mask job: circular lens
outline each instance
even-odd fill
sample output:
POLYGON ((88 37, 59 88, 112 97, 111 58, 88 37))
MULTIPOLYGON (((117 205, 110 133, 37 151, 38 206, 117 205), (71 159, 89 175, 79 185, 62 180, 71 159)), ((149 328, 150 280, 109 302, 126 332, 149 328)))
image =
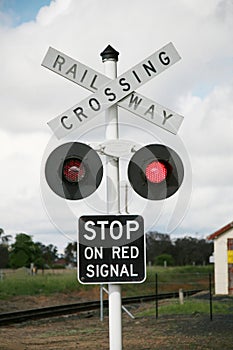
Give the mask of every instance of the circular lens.
POLYGON ((77 183, 83 179, 85 175, 85 168, 81 160, 80 160, 76 158, 71 158, 73 159, 69 159, 65 160, 63 167, 63 175, 65 179, 69 182, 73 183, 77 183))
POLYGON ((145 174, 147 179, 147 180, 153 183, 160 183, 165 180, 165 179, 167 176, 167 170, 166 166, 162 163, 158 161, 154 161, 150 163, 146 166, 145 174))

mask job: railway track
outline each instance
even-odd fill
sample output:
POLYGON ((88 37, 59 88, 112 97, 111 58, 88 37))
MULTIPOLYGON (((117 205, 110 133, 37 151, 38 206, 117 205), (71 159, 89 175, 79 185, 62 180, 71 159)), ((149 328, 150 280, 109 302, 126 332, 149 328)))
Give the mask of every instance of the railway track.
MULTIPOLYGON (((2 326, 17 323, 26 322, 26 321, 53 317, 58 316, 73 314, 83 312, 94 310, 100 308, 100 301, 91 301, 87 302, 77 303, 47 307, 17 311, 4 313, 0 313, 0 326, 2 326)), ((170 293, 165 293, 149 295, 122 298, 122 305, 131 304, 135 304, 143 302, 155 301, 157 296, 158 300, 173 298, 177 298, 180 294, 177 292, 170 293)), ((184 291, 184 296, 190 296, 196 294, 202 290, 191 290, 189 291, 184 291)), ((103 303, 106 308, 108 305, 108 300, 104 300, 103 303)))

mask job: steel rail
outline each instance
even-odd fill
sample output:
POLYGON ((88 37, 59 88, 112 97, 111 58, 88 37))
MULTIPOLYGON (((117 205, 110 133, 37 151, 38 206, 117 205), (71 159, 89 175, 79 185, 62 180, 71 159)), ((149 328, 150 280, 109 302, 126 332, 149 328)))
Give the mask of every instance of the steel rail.
MULTIPOLYGON (((16 311, 3 313, 0 313, 0 326, 3 326, 11 324, 25 322, 31 320, 41 319, 65 315, 77 313, 94 310, 100 308, 100 301, 90 301, 88 302, 76 303, 47 307, 16 311)), ((135 296, 131 297, 126 297, 122 298, 122 304, 124 305, 144 302, 155 301, 156 299, 160 300, 172 298, 178 298, 179 294, 178 292, 172 292, 170 293, 163 293, 159 294, 135 296)), ((197 293, 203 290, 197 289, 199 290, 194 290, 184 291, 184 296, 189 296, 197 293)), ((108 299, 103 301, 104 306, 108 307, 108 299)))

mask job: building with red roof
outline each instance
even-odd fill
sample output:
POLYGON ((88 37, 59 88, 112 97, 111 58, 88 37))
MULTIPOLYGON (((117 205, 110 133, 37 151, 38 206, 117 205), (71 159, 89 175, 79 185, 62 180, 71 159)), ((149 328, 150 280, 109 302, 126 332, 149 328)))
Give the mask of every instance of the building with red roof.
POLYGON ((214 258, 215 270, 214 268, 215 274, 215 294, 233 294, 233 222, 230 223, 221 228, 206 238, 214 241, 214 258))

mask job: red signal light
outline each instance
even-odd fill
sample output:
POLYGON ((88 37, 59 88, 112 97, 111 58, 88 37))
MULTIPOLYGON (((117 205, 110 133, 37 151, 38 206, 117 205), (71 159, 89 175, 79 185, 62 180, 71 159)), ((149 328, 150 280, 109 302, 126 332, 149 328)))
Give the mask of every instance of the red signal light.
POLYGON ((166 166, 162 163, 158 161, 152 161, 146 166, 145 173, 147 180, 151 182, 152 183, 157 183, 157 184, 162 182, 166 179, 167 175, 167 170, 166 166))
POLYGON ((173 195, 178 190, 182 183, 184 176, 184 169, 182 161, 177 153, 167 146, 159 144, 152 144, 143 147, 134 153, 128 165, 128 178, 132 187, 137 194, 146 199, 155 200, 163 200, 173 195))
POLYGON ((101 160, 96 151, 87 145, 79 142, 69 142, 59 146, 52 151, 47 160, 45 166, 45 176, 48 184, 52 191, 61 197, 70 200, 80 200, 89 196, 96 191, 100 184, 103 176, 103 165, 101 160))
POLYGON ((85 176, 86 171, 82 161, 76 158, 72 158, 70 159, 66 159, 63 166, 63 175, 66 180, 71 183, 77 183, 81 181, 85 176))

